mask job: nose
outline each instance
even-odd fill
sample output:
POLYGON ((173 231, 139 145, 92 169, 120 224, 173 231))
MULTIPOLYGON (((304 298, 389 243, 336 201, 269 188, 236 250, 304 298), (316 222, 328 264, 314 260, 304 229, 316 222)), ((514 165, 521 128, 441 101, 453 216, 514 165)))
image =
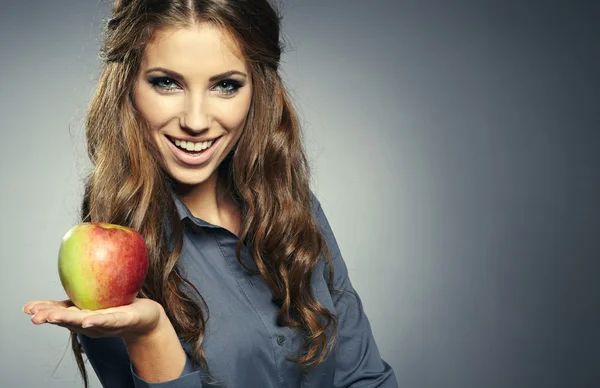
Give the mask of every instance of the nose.
POLYGON ((184 107, 180 120, 180 124, 182 128, 192 132, 201 132, 207 130, 209 127, 209 118, 206 109, 206 104, 201 95, 197 94, 191 95, 185 96, 184 107))

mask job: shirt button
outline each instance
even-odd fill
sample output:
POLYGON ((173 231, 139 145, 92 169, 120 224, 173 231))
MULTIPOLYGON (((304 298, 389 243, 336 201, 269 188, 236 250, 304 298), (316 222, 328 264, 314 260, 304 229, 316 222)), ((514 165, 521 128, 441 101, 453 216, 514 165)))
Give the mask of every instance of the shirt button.
POLYGON ((285 342, 285 337, 282 335, 278 335, 277 337, 277 341, 278 345, 283 346, 283 345, 285 342))

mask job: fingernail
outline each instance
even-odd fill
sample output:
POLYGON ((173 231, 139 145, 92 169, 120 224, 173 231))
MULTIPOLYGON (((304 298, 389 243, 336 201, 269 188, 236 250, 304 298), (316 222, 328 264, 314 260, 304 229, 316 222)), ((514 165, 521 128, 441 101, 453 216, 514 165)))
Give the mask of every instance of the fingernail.
POLYGON ((87 324, 83 324, 82 327, 82 328, 86 328, 93 327, 94 325, 90 323, 85 323, 87 324))

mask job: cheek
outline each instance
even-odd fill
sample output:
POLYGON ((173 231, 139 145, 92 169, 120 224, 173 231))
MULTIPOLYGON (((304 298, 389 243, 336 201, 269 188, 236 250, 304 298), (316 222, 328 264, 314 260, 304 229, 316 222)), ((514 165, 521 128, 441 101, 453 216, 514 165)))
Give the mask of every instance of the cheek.
POLYGON ((222 100, 217 108, 217 113, 223 126, 231 130, 235 130, 244 124, 246 118, 250 107, 250 98, 241 98, 242 96, 239 98, 234 98, 230 100, 222 100))
POLYGON ((172 118, 176 116, 177 110, 175 99, 167 99, 159 95, 152 90, 147 88, 139 88, 134 94, 134 99, 135 105, 142 117, 148 124, 151 130, 156 130, 166 125, 172 118))

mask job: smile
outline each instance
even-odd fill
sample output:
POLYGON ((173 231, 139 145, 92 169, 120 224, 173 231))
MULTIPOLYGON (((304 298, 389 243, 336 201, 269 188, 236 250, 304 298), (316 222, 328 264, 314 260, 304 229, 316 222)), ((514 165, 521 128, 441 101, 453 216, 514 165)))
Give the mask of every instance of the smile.
POLYGON ((201 142, 197 142, 185 141, 177 139, 167 136, 170 141, 175 145, 180 148, 189 152, 194 152, 203 151, 210 148, 218 138, 207 141, 201 142))
POLYGON ((199 142, 195 142, 178 139, 167 135, 166 137, 168 146, 171 150, 172 154, 179 162, 185 166, 195 167, 203 165, 212 160, 213 155, 217 153, 221 143, 224 141, 225 135, 222 135, 216 138, 199 142))

